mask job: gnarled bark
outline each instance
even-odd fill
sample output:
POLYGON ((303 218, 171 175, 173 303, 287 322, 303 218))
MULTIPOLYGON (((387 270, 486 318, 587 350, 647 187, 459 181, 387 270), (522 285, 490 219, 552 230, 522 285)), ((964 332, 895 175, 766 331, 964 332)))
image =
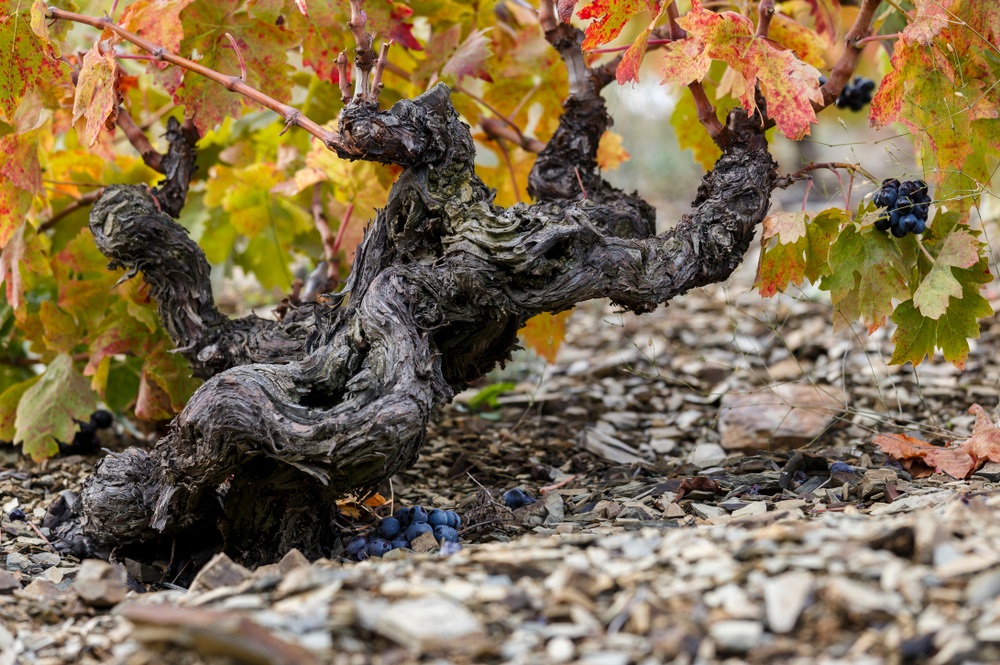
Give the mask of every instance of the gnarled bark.
POLYGON ((350 104, 341 118, 344 157, 399 164, 405 167, 360 247, 345 292, 329 303, 299 307, 280 322, 226 318, 213 307, 206 258, 169 215, 159 211, 141 187, 111 187, 94 209, 90 226, 101 250, 116 264, 142 273, 158 303, 166 329, 200 376, 209 377, 154 449, 108 456, 83 492, 84 529, 97 544, 147 543, 180 532, 214 514, 224 522, 228 549, 250 564, 272 560, 294 545, 311 555, 326 554, 335 531, 331 525, 333 500, 345 491, 368 489, 415 461, 429 419, 455 392, 508 358, 524 321, 542 311, 561 311, 588 299, 606 297, 634 312, 648 311, 695 287, 726 279, 739 264, 767 208, 777 175, 757 119, 736 110, 730 117, 731 142, 698 191, 693 211, 667 233, 655 235, 653 208, 637 197, 617 190, 600 178, 595 159, 598 139, 610 122, 596 88, 576 79, 558 131, 540 156, 529 181, 537 203, 502 209, 493 204, 493 192, 474 174, 474 141, 452 106, 444 85, 386 111, 350 104))

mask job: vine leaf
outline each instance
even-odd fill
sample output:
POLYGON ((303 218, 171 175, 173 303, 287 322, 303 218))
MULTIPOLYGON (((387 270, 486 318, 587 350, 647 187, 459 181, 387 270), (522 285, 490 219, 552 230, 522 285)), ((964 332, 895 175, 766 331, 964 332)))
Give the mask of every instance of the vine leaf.
POLYGON ((32 131, 25 134, 13 134, 0 138, 0 174, 6 178, 17 188, 38 196, 44 196, 44 191, 38 153, 38 131, 32 131))
POLYGON ((544 312, 532 317, 521 330, 519 334, 524 343, 538 354, 543 357, 550 363, 554 363, 559 349, 566 336, 566 322, 572 310, 568 310, 557 314, 544 312))
POLYGON ((913 304, 922 315, 930 319, 939 319, 948 308, 950 298, 962 298, 962 287, 951 268, 970 268, 980 260, 980 242, 967 231, 959 230, 948 235, 929 273, 923 278, 913 295, 913 304))
MULTIPOLYGON (((32 202, 32 197, 30 193, 20 188, 9 177, 3 176, 0 180, 0 246, 7 252, 6 248, 13 235, 23 226, 23 222, 32 202)), ((0 270, 2 270, 3 259, 0 255, 0 270)), ((4 279, 2 271, 0 272, 0 282, 4 279)), ((8 297, 8 303, 13 305, 8 297)))
MULTIPOLYGON (((287 50, 299 40, 290 31, 251 16, 243 7, 241 0, 216 0, 212 2, 195 1, 185 7, 180 13, 184 36, 180 46, 181 53, 189 57, 196 51, 200 56, 199 63, 214 70, 239 76, 241 71, 240 59, 226 35, 231 33, 243 58, 247 75, 247 84, 282 102, 289 102, 291 93, 291 80, 287 70, 287 50)), ((184 105, 203 136, 227 117, 238 117, 242 98, 209 79, 188 71, 174 96, 175 102, 184 105)))
POLYGON ((832 245, 829 256, 829 273, 821 281, 820 287, 830 291, 834 309, 834 326, 841 327, 860 318, 870 334, 883 325, 894 310, 893 300, 909 300, 910 292, 905 275, 900 245, 888 234, 877 232, 869 226, 863 234, 851 223, 843 229, 832 245))
POLYGON ((743 92, 738 96, 744 108, 751 113, 756 111, 756 92, 758 84, 768 103, 768 114, 775 122, 779 130, 790 139, 797 140, 807 135, 816 118, 812 103, 822 103, 818 80, 820 73, 815 67, 799 59, 793 51, 783 49, 770 40, 755 38, 753 21, 732 11, 717 13, 705 9, 698 0, 692 0, 692 10, 678 20, 678 24, 687 30, 691 37, 667 45, 664 58, 664 81, 684 86, 704 77, 712 59, 724 61, 743 77, 743 92))
POLYGON ((0 440, 7 441, 13 441, 16 433, 15 423, 17 407, 24 393, 39 380, 40 376, 36 376, 15 384, 9 387, 0 394, 0 440))
MULTIPOLYGON (((138 0, 126 8, 120 20, 122 27, 164 48, 167 52, 178 53, 184 33, 180 19, 180 12, 193 0, 138 0)), ((168 67, 170 63, 151 61, 148 67, 162 70, 168 67)))
POLYGON ((23 267, 29 274, 48 274, 50 269, 39 245, 38 234, 23 220, 20 225, 9 237, 0 255, 0 282, 6 282, 6 295, 7 303, 16 311, 21 307, 24 291, 24 280, 21 272, 23 267))
POLYGON ((585 36, 582 46, 583 50, 591 50, 609 42, 617 37, 631 18, 644 11, 648 11, 652 16, 656 16, 660 10, 660 2, 645 0, 593 0, 591 3, 581 8, 577 14, 580 19, 593 19, 586 29, 585 36))
POLYGON ((810 13, 814 19, 815 31, 832 42, 836 39, 840 25, 840 5, 839 0, 804 0, 805 4, 810 8, 810 13))
POLYGON ((444 80, 459 82, 466 76, 477 78, 492 83, 492 78, 488 72, 486 66, 487 61, 492 55, 491 43, 486 34, 487 30, 473 30, 464 41, 460 44, 441 69, 441 75, 444 80))
POLYGON ((599 168, 603 171, 616 169, 623 163, 631 158, 630 153, 624 149, 622 136, 610 130, 606 130, 599 141, 598 149, 596 157, 599 168))
POLYGON ((832 209, 820 213, 810 220, 806 213, 779 213, 769 216, 763 224, 762 249, 756 281, 756 285, 763 296, 770 297, 785 290, 789 284, 800 285, 806 279, 815 282, 830 272, 829 255, 831 247, 842 226, 850 221, 850 214, 841 209, 832 209))
POLYGON ((60 354, 48 364, 45 372, 36 383, 28 388, 23 394, 16 411, 14 443, 23 444, 23 451, 37 461, 58 453, 58 441, 70 442, 79 427, 78 421, 86 421, 97 406, 97 397, 87 381, 74 369, 72 358, 67 354, 60 354))
POLYGON ((109 48, 102 55, 100 46, 101 42, 97 42, 84 56, 82 66, 79 74, 73 110, 73 124, 82 118, 86 119, 84 130, 84 143, 91 148, 98 140, 102 130, 113 131, 118 116, 119 94, 117 87, 120 70, 115 59, 113 49, 109 48))
POLYGON ((916 17, 897 40, 891 60, 892 70, 883 80, 871 104, 870 123, 877 128, 898 120, 913 133, 918 160, 925 172, 936 178, 938 199, 967 217, 976 199, 967 193, 980 191, 992 178, 991 156, 1000 150, 1000 120, 996 110, 1000 105, 1000 90, 990 83, 1000 79, 1000 63, 995 54, 1000 44, 1000 23, 994 3, 984 2, 918 2, 916 17))
POLYGON ((969 269, 951 268, 961 287, 961 297, 951 297, 945 312, 936 319, 925 316, 917 308, 912 299, 901 303, 892 315, 892 319, 898 326, 892 338, 895 347, 890 364, 901 364, 908 361, 915 365, 934 354, 936 348, 941 349, 944 359, 960 369, 964 369, 969 351, 969 339, 977 339, 980 335, 979 319, 994 314, 989 302, 980 294, 980 286, 993 280, 986 264, 986 258, 982 258, 976 265, 969 269))
POLYGON ((0 119, 11 122, 20 103, 27 93, 41 83, 53 88, 60 86, 68 80, 67 71, 59 65, 45 39, 32 30, 33 19, 32 10, 42 0, 0 0, 0 119))

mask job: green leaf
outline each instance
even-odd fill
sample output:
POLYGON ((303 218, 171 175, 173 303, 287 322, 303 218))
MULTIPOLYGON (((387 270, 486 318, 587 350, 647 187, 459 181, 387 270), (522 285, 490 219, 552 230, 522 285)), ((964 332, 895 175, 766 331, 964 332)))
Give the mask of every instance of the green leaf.
POLYGON ((68 68, 64 67, 56 60, 46 42, 32 30, 32 7, 41 0, 0 0, 0 119, 12 120, 22 99, 33 89, 40 84, 50 88, 68 84, 68 68))
POLYGON ((17 408, 24 393, 41 378, 36 376, 9 387, 0 394, 0 441, 13 441, 16 432, 15 423, 17 408))
POLYGON ((913 295, 913 303, 923 316, 932 319, 938 319, 948 308, 950 298, 961 298, 963 293, 962 286, 954 274, 953 268, 968 268, 979 262, 981 245, 978 240, 965 230, 958 230, 945 238, 941 249, 930 271, 922 280, 913 295))
POLYGON ((74 368, 72 358, 66 354, 59 354, 48 366, 37 382, 23 393, 16 411, 14 443, 23 445, 23 451, 37 462, 58 453, 58 441, 69 442, 79 428, 78 421, 87 421, 97 405, 97 397, 87 381, 74 368))
POLYGON ((842 227, 851 221, 849 213, 840 209, 831 209, 820 213, 811 221, 805 213, 778 213, 765 219, 762 237, 763 250, 761 254, 756 284, 762 296, 768 297, 785 290, 789 284, 800 285, 806 278, 814 282, 830 273, 829 255, 831 247, 842 227))
POLYGON ((840 325, 861 319, 870 333, 882 326, 894 309, 893 300, 909 300, 910 292, 905 275, 907 271, 898 241, 889 235, 875 230, 871 226, 865 227, 861 233, 853 223, 844 228, 832 246, 829 256, 829 273, 821 281, 821 288, 830 291, 834 307, 834 323, 840 325))

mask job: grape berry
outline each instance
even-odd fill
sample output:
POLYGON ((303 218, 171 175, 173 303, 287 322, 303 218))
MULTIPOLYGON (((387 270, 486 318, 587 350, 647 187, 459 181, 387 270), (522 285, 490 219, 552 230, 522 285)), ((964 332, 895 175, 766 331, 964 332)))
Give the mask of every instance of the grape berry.
POLYGON ((895 179, 888 179, 883 181, 881 188, 876 194, 873 201, 876 206, 886 209, 875 222, 875 227, 881 231, 890 231, 894 237, 901 238, 910 233, 922 234, 925 229, 929 211, 930 198, 927 183, 921 180, 899 182, 895 179))
POLYGON ((442 546, 449 544, 455 545, 447 551, 454 552, 459 540, 457 529, 461 524, 461 519, 456 512, 435 509, 428 512, 421 505, 398 509, 393 516, 383 518, 369 533, 352 538, 346 545, 344 553, 345 557, 359 561, 374 557, 382 557, 391 550, 410 547, 412 541, 425 533, 431 533, 442 546))
MULTIPOLYGON (((854 111, 859 111, 863 109, 865 105, 871 102, 876 85, 874 81, 860 77, 855 77, 853 81, 850 81, 845 85, 835 103, 838 108, 848 108, 854 111)), ((826 76, 821 76, 819 80, 821 85, 825 84, 827 80, 826 76)))

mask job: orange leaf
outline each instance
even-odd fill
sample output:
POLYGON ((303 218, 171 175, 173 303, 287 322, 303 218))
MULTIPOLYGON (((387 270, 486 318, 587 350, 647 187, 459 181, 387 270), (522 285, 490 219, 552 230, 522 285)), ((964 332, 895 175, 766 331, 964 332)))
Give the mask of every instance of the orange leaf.
POLYGON ((963 445, 976 460, 980 461, 988 459, 994 462, 1000 462, 1000 430, 986 413, 982 406, 975 404, 970 407, 969 412, 976 416, 976 422, 971 435, 963 445))
POLYGON ((376 508, 385 504, 387 501, 381 494, 377 493, 369 497, 363 501, 363 505, 368 506, 366 507, 376 508))
POLYGON ((557 314, 544 312, 530 319, 520 332, 523 342, 550 363, 554 363, 560 346, 565 337, 565 324, 572 310, 568 310, 557 314))

